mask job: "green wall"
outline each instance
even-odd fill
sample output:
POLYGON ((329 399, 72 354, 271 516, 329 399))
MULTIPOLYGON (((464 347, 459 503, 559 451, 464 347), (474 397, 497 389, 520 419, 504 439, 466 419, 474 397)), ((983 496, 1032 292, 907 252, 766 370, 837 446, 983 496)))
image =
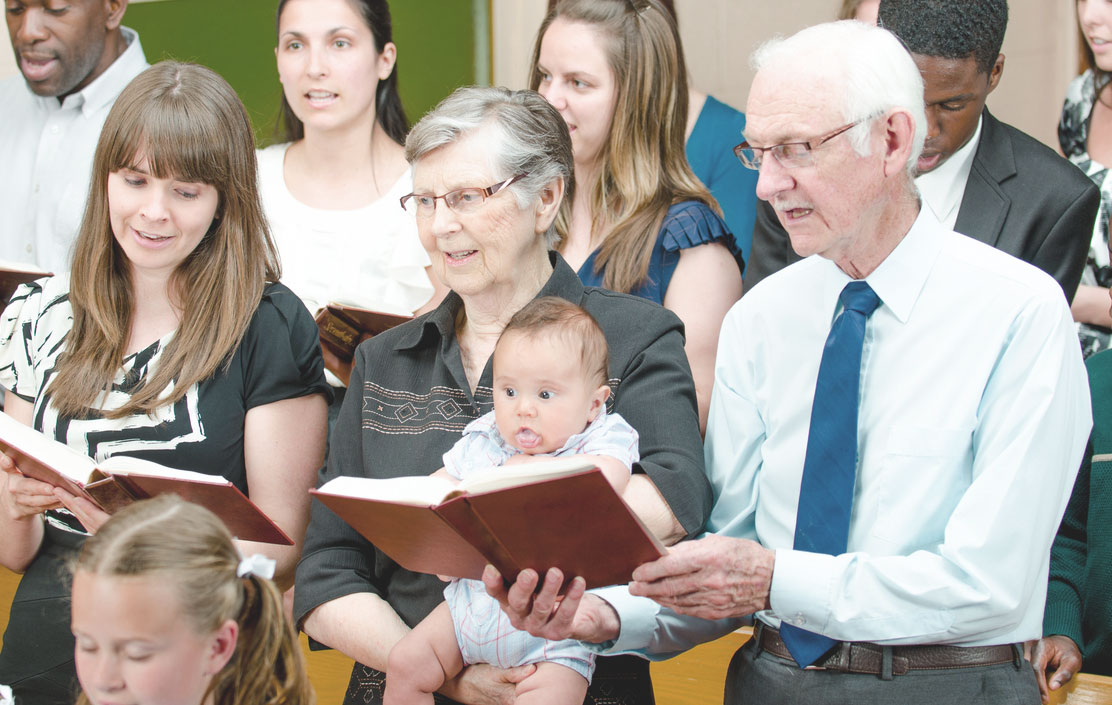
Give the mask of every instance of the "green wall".
MULTIPOLYGON (((274 16, 278 0, 168 0, 128 5, 124 23, 138 31, 149 62, 172 58, 204 64, 219 72, 236 89, 247 108, 261 144, 271 142, 281 94, 274 58, 275 34, 274 16)), ((395 42, 399 49, 399 88, 411 124, 456 87, 475 82, 473 0, 394 0, 391 5, 395 42)))

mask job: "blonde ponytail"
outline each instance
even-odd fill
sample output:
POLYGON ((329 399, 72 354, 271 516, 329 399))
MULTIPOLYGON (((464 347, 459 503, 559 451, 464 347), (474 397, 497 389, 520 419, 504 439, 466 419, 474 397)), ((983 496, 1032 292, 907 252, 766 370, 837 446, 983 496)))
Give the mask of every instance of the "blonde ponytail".
MULTIPOLYGON (((212 678, 206 697, 211 694, 215 705, 313 705, 315 700, 295 633, 285 613, 281 595, 271 580, 249 573, 241 578, 237 574, 240 558, 231 535, 221 521, 208 510, 169 494, 137 502, 118 512, 86 541, 72 569, 106 577, 162 576, 175 586, 182 614, 199 634, 209 634, 231 619, 240 626, 235 652, 223 669, 212 678)), ((90 705, 82 694, 77 705, 90 705)))

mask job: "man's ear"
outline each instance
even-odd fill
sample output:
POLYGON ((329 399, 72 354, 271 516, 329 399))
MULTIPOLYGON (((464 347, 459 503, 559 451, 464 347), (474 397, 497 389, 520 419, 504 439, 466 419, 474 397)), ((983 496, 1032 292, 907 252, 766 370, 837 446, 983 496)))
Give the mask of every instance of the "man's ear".
POLYGON ((1005 61, 1005 54, 999 54, 996 59, 989 73, 988 81, 989 81, 988 93, 991 93, 997 87, 1003 72, 1005 61))
POLYGON ((114 31, 118 29, 121 24, 128 4, 128 0, 104 0, 105 14, 105 28, 109 31, 114 31))
POLYGON ((911 153, 915 129, 914 120, 908 111, 901 109, 896 109, 889 114, 884 124, 884 176, 891 176, 906 170, 909 157, 911 153))

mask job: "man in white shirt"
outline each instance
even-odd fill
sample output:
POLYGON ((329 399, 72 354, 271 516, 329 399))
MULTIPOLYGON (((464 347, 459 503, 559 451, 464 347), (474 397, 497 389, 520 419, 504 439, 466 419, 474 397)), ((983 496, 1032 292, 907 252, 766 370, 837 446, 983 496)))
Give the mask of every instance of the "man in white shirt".
POLYGON ((136 32, 120 26, 128 0, 6 0, 6 17, 10 38, 22 75, 0 81, 0 153, 6 158, 0 174, 0 259, 33 264, 52 272, 69 271, 70 247, 76 236, 85 207, 94 152, 106 115, 123 87, 148 66, 136 32))
POLYGON ((1055 280, 1034 267, 945 227, 919 200, 912 176, 926 130, 922 83, 913 60, 890 33, 852 21, 813 27, 757 50, 741 160, 760 173, 756 194, 771 203, 803 260, 766 279, 731 310, 723 323, 705 450, 715 502, 705 537, 673 546, 666 557, 638 568, 630 586, 583 595, 578 579, 554 609, 558 570, 532 600, 537 575, 524 571, 508 594, 491 568, 484 580, 519 627, 550 638, 569 635, 602 645, 602 652, 667 656, 733 629, 745 615, 756 615, 756 635, 730 662, 725 702, 738 704, 749 692, 763 703, 944 702, 1040 703, 1034 674, 1020 644, 1040 635, 1050 547, 1091 427, 1087 382, 1067 305, 1055 280))
MULTIPOLYGON (((1000 51, 1007 26, 1008 10, 1006 0, 882 0, 879 10, 879 25, 895 34, 908 48, 924 80, 928 130, 923 154, 916 164, 917 184, 923 201, 934 211, 943 225, 988 244, 1043 269, 1058 281, 1068 301, 1092 293, 1077 289, 1087 257, 1092 226, 1100 201, 1099 191, 1076 166, 1026 134, 996 119, 984 104, 1001 79, 1005 57, 1000 51)), ((769 205, 759 202, 752 252, 744 275, 747 292, 767 276, 800 258, 769 205)), ((1107 309, 1107 292, 1101 292, 1097 304, 1107 309)))

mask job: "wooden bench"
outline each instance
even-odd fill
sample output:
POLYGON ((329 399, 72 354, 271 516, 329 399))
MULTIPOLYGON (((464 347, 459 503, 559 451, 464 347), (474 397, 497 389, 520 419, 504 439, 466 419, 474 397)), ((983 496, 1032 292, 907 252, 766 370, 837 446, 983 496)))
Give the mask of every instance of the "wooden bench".
POLYGON ((652 663, 650 668, 657 705, 713 705, 722 702, 724 683, 728 665, 735 651, 751 637, 751 630, 747 628, 726 635, 715 641, 702 644, 672 659, 652 663))
POLYGON ((1071 679, 1067 686, 1051 693, 1050 705, 1106 705, 1112 702, 1112 678, 1103 676, 1081 673, 1071 679))

